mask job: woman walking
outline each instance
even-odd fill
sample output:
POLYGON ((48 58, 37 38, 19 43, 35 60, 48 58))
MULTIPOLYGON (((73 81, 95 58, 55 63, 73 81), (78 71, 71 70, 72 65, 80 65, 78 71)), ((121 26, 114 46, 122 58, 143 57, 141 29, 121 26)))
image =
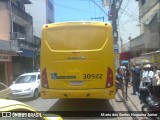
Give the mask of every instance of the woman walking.
MULTIPOLYGON (((116 84, 117 82, 116 87, 116 91, 117 93, 118 89, 120 89, 122 93, 123 98, 123 102, 125 100, 124 93, 124 84, 123 80, 124 76, 123 77, 122 69, 120 68, 117 69, 116 78, 116 84)), ((116 101, 117 101, 117 100, 116 99, 116 101)))

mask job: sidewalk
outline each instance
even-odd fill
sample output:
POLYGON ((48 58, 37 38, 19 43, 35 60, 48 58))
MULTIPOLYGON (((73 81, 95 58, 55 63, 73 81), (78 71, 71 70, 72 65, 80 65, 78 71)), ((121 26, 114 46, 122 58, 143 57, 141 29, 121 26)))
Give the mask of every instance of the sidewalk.
MULTIPOLYGON (((133 92, 133 86, 129 86, 127 90, 128 90, 127 93, 127 100, 131 102, 133 104, 132 108, 133 106, 136 110, 137 111, 141 111, 141 108, 142 104, 140 104, 139 96, 138 95, 134 95, 132 94, 133 92)), ((126 91, 125 92, 126 94, 126 91)))
MULTIPOLYGON (((127 93, 127 101, 125 102, 124 103, 128 111, 132 111, 137 113, 138 114, 143 114, 141 112, 141 108, 142 104, 140 104, 139 96, 138 95, 134 95, 132 94, 133 92, 133 87, 131 86, 129 86, 127 90, 128 90, 127 93)), ((136 116, 138 117, 134 117, 135 120, 151 120, 147 117, 140 117, 136 116)), ((122 99, 122 97, 123 99, 122 94, 120 90, 118 92, 119 97, 122 99)), ((126 95, 126 90, 125 93, 126 95)))

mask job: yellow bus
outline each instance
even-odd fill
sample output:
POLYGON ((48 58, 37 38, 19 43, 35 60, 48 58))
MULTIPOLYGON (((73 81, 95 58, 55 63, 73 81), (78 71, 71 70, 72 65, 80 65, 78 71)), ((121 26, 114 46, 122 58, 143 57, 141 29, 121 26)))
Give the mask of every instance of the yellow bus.
POLYGON ((83 98, 104 99, 111 99, 115 97, 116 84, 115 83, 115 76, 114 53, 114 48, 112 36, 112 27, 110 23, 85 21, 79 21, 75 22, 67 22, 47 24, 42 27, 42 33, 41 50, 40 59, 41 81, 41 97, 45 99, 56 98, 83 98))

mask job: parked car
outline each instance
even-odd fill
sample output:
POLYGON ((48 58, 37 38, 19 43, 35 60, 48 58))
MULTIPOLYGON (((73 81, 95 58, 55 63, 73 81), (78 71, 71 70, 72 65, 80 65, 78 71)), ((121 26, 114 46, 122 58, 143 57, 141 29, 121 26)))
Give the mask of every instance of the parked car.
POLYGON ((4 84, 0 82, 0 98, 11 98, 12 94, 12 92, 10 88, 4 84))
POLYGON ((0 99, 0 103, 2 103, 4 104, 0 104, 0 116, 2 116, 1 120, 62 120, 62 118, 58 115, 56 115, 52 114, 52 117, 47 117, 43 114, 39 112, 35 109, 30 106, 18 101, 14 100, 0 99))
POLYGON ((36 99, 37 98, 38 98, 40 91, 40 72, 35 72, 31 73, 27 73, 20 75, 10 87, 12 91, 12 97, 15 98, 31 98, 31 97, 36 99))

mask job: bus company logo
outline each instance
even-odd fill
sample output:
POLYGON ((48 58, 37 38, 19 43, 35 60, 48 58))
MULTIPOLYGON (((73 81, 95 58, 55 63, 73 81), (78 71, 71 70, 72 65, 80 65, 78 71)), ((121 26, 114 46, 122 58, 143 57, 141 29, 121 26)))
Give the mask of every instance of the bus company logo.
POLYGON ((57 79, 57 73, 51 73, 51 79, 57 79))
POLYGON ((58 76, 57 73, 51 73, 51 79, 76 79, 76 76, 58 76))

